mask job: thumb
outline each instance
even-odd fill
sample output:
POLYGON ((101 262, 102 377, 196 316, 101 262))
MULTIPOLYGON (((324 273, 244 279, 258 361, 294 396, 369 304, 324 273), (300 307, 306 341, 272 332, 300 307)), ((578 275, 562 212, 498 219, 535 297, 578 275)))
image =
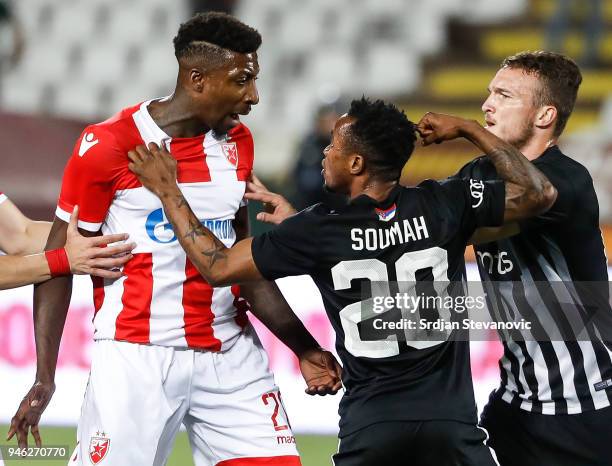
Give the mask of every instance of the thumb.
POLYGON ((265 212, 259 212, 256 217, 258 221, 264 222, 267 223, 271 221, 270 216, 271 215, 265 212))
POLYGON ((78 220, 79 206, 75 205, 71 214, 69 223, 67 232, 74 235, 78 234, 78 220))

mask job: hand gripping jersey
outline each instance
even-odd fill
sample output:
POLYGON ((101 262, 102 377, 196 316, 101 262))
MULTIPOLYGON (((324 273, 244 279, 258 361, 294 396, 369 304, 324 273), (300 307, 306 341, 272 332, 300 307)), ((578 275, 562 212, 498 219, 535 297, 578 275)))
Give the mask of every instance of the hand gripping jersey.
POLYGON ((245 125, 234 127, 227 135, 217 135, 212 131, 194 138, 171 138, 156 125, 147 110, 149 101, 122 111, 107 121, 87 127, 78 140, 65 170, 56 216, 67 222, 75 204, 79 206, 79 228, 94 232, 101 230, 103 234, 128 233, 136 246, 133 259, 124 266, 124 276, 116 280, 94 280, 94 338, 167 346, 199 348, 215 351, 230 346, 246 324, 245 301, 240 299, 238 286, 213 288, 204 280, 186 256, 164 214, 160 200, 140 184, 135 175, 129 171, 127 152, 141 144, 164 143, 178 162, 178 183, 196 216, 229 248, 236 240, 232 222, 242 202, 246 182, 252 170, 253 158, 252 136, 245 125))
MULTIPOLYGON (((343 382, 347 390, 340 404, 340 437, 377 422, 409 420, 451 420, 476 424, 476 412, 469 362, 469 343, 452 335, 444 341, 430 341, 408 328, 383 329, 375 336, 376 319, 401 323, 405 314, 399 314, 396 308, 370 314, 366 307, 376 287, 381 293, 375 296, 393 296, 411 283, 423 290, 435 289, 439 296, 443 295, 450 281, 461 286, 465 276, 464 253, 466 244, 477 227, 499 225, 504 218, 504 184, 499 181, 483 182, 463 179, 444 182, 427 181, 414 188, 396 187, 385 201, 378 203, 364 194, 355 198, 345 207, 333 211, 323 204, 318 204, 287 219, 275 229, 253 239, 252 255, 259 270, 267 280, 290 275, 310 274, 321 293, 326 311, 337 335, 336 346, 343 363, 343 382)), ((433 311, 442 318, 445 311, 439 308, 433 311)), ((426 311, 420 308, 422 318, 426 311)), ((402 292, 413 295, 412 290, 402 292)))

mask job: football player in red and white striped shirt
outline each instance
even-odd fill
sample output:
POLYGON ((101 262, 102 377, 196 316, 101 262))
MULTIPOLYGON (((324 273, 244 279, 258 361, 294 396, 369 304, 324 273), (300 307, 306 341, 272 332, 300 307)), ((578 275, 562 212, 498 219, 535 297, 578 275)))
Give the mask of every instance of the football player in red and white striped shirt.
POLYGON ((133 246, 129 244, 109 247, 105 247, 108 243, 126 240, 128 235, 120 234, 91 238, 85 238, 77 232, 77 212, 73 212, 70 219, 65 247, 42 253, 51 224, 47 222, 30 220, 9 200, 6 195, 0 192, 0 250, 9 255, 0 255, 0 290, 41 282, 56 276, 72 274, 91 274, 107 278, 121 278, 121 272, 113 269, 120 267, 132 257, 128 254, 133 246))
MULTIPOLYGON (((186 425, 196 464, 231 466, 268 465, 299 466, 300 462, 279 391, 268 367, 267 357, 245 314, 250 301, 254 314, 297 354, 308 388, 323 394, 339 390, 339 367, 331 354, 322 350, 291 311, 273 281, 244 286, 210 287, 187 258, 165 216, 160 200, 145 188, 129 170, 127 152, 138 144, 163 143, 178 161, 178 182, 202 224, 208 226, 227 247, 248 235, 247 211, 243 197, 253 164, 253 142, 250 130, 238 119, 259 101, 255 82, 259 69, 256 52, 262 40, 258 32, 232 17, 218 12, 197 15, 182 25, 174 41, 179 70, 175 92, 169 97, 147 101, 126 109, 106 121, 85 128, 66 167, 59 201, 48 247, 63 242, 70 210, 78 204, 81 210, 79 227, 90 234, 128 232, 137 246, 120 279, 94 281, 95 329, 91 372, 78 429, 78 443, 72 464, 96 464, 103 459, 106 465, 163 465, 166 461, 181 423, 186 425)), ((38 421, 53 392, 57 354, 70 294, 70 279, 57 278, 39 286, 35 292, 37 352, 38 364, 35 384, 23 400, 10 428, 25 446, 30 426, 38 443, 38 421)))

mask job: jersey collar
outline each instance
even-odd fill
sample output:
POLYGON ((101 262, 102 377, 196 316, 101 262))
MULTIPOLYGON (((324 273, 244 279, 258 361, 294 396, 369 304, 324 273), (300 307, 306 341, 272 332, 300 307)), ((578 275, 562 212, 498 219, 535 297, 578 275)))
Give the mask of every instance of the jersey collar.
POLYGON ((386 199, 380 202, 377 201, 366 194, 362 194, 351 200, 348 204, 353 205, 372 206, 385 208, 391 205, 395 200, 403 188, 401 185, 397 184, 390 192, 386 199))

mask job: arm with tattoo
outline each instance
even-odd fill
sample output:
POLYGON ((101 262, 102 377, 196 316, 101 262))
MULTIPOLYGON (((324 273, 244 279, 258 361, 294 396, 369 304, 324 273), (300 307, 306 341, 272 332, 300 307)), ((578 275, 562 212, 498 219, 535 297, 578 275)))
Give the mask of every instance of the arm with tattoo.
POLYGON ((504 223, 520 220, 537 215, 549 209, 556 200, 557 192, 546 176, 540 171, 517 149, 488 131, 475 121, 447 115, 428 113, 420 121, 417 128, 423 139, 423 145, 464 137, 484 152, 494 165, 500 178, 506 182, 506 203, 504 217, 504 223))

